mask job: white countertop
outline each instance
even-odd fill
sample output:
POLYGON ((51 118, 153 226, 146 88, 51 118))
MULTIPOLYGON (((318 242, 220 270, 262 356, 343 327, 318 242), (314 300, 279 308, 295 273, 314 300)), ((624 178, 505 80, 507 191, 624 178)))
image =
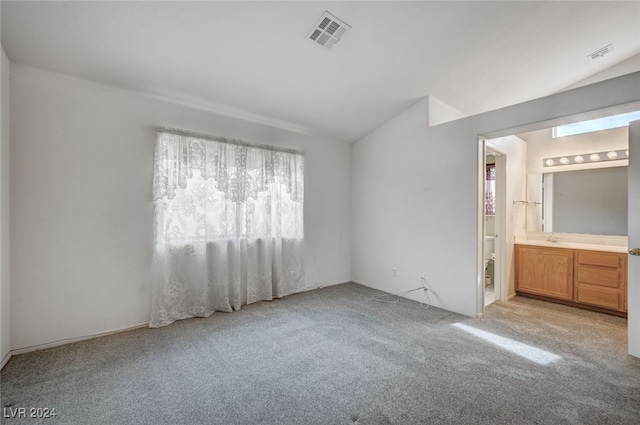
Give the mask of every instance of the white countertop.
POLYGON ((521 245, 529 245, 549 247, 555 248, 576 249, 600 251, 610 252, 625 253, 627 252, 627 247, 602 245, 577 243, 561 242, 538 241, 534 240, 519 240, 514 243, 521 245))
POLYGON ((577 234, 558 234, 554 233, 553 237, 558 239, 558 242, 553 242, 546 240, 550 235, 549 233, 532 233, 534 234, 516 235, 514 240, 515 244, 526 245, 541 246, 555 248, 576 249, 623 253, 627 253, 628 249, 627 237, 617 236, 579 235, 577 234))

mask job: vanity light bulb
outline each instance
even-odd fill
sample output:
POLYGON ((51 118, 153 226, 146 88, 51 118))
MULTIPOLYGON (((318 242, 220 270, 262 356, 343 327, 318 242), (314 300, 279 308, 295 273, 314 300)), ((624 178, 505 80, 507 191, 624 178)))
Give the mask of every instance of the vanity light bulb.
POLYGON ((617 152, 613 151, 611 151, 607 153, 607 157, 612 160, 617 158, 618 156, 617 152))
POLYGON ((599 161, 601 159, 599 154, 595 153, 593 154, 591 154, 589 158, 590 158, 591 161, 599 161))
POLYGON ((561 157, 563 158, 560 158, 559 162, 564 165, 566 165, 570 163, 569 159, 565 157, 561 157))
POLYGON ((574 162, 576 163, 580 163, 584 162, 584 157, 580 155, 578 155, 574 157, 574 162))
POLYGON ((629 156, 629 152, 628 148, 625 152, 625 154, 628 158, 629 156))
POLYGON ((551 166, 555 165, 555 161, 552 159, 547 159, 545 162, 545 163, 547 166, 551 166))

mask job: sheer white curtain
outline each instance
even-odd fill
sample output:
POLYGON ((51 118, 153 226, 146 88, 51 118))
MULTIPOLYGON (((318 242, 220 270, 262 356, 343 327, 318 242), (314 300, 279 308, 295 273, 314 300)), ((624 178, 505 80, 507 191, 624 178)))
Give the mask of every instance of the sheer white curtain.
POLYGON ((152 307, 150 327, 164 326, 176 320, 192 317, 205 317, 216 311, 230 311, 239 309, 241 305, 288 295, 305 289, 304 266, 303 200, 304 194, 304 154, 244 145, 238 142, 224 139, 213 140, 168 132, 158 131, 154 164, 153 197, 155 204, 155 247, 151 273, 152 289, 152 307))

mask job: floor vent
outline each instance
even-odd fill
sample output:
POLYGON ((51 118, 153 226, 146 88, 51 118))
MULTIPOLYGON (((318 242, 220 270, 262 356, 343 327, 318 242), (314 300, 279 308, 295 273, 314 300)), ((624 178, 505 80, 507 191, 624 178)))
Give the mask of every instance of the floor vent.
POLYGON ((325 11, 314 27, 307 36, 307 38, 320 45, 330 49, 339 41, 346 31, 351 30, 350 26, 327 11, 325 11))
POLYGON ((590 54, 586 56, 591 59, 594 60, 602 57, 613 50, 613 48, 612 44, 610 44, 590 54))

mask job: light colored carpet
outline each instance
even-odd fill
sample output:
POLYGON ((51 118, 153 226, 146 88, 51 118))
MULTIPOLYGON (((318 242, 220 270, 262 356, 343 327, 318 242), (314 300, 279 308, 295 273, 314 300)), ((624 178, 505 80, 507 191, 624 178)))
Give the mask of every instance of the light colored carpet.
POLYGON ((13 357, 1 373, 2 407, 55 407, 58 416, 52 419, 2 419, 7 424, 470 424, 638 424, 640 420, 640 360, 626 354, 626 319, 523 298, 491 304, 484 319, 473 319, 434 308, 422 310, 418 303, 402 299, 399 304, 383 304, 370 299, 376 291, 351 283, 250 305, 235 313, 216 313, 209 318, 185 320, 161 329, 142 329, 13 357))

